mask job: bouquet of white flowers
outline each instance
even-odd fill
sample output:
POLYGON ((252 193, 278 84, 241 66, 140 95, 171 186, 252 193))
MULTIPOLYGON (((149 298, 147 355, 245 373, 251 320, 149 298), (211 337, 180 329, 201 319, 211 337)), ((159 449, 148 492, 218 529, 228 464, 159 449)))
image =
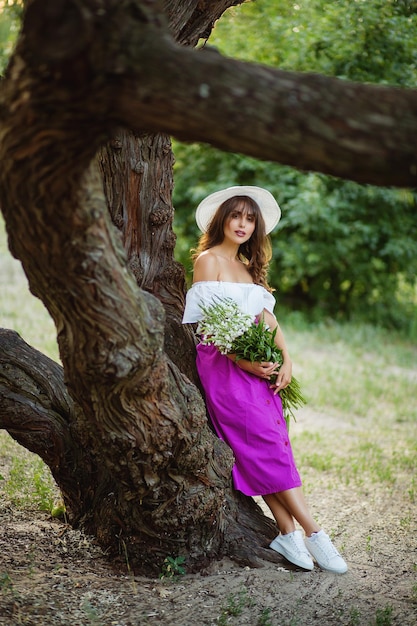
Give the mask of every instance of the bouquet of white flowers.
MULTIPOLYGON (((246 359, 252 362, 259 361, 273 362, 282 365, 282 352, 275 344, 275 338, 276 330, 270 331, 262 317, 256 320, 249 314, 244 313, 233 299, 229 298, 220 299, 209 306, 200 305, 205 317, 198 323, 197 332, 201 337, 201 342, 206 345, 215 345, 222 354, 236 354, 236 360, 246 359)), ((279 392, 282 402, 284 415, 288 426, 290 415, 295 420, 294 411, 305 404, 305 400, 302 394, 298 381, 293 376, 291 383, 279 392)), ((270 382, 275 381, 272 376, 270 382)))

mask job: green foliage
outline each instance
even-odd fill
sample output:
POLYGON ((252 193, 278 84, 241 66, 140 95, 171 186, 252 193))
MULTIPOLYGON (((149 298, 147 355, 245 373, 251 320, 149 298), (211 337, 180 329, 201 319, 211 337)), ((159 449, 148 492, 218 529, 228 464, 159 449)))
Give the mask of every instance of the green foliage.
POLYGON ((349 626, 360 626, 360 612, 356 607, 352 607, 350 610, 349 619, 349 626))
POLYGON ((286 70, 316 72, 362 82, 385 83, 413 86, 417 84, 417 62, 416 39, 417 8, 415 3, 395 0, 338 0, 331 2, 324 0, 310 0, 306 2, 290 2, 286 0, 263 0, 259 2, 245 4, 237 9, 232 9, 218 22, 210 43, 229 56, 248 61, 254 61, 280 67, 286 70))
POLYGON ((0 4, 0 75, 3 74, 9 58, 14 46, 20 25, 20 21, 22 13, 22 1, 16 0, 3 0, 0 4))
POLYGON ((158 578, 163 579, 167 578, 173 581, 179 576, 184 575, 186 571, 184 566, 185 562, 185 557, 181 556, 173 557, 169 556, 165 558, 162 568, 162 571, 158 578))
POLYGON ((272 626, 272 608, 268 607, 261 610, 261 613, 257 623, 257 626, 272 626))
POLYGON ((322 315, 343 318, 359 317, 373 323, 400 328, 411 325, 416 301, 415 278, 417 271, 417 223, 415 218, 417 206, 415 193, 367 187, 307 173, 299 183, 297 196, 288 199, 284 216, 275 237, 279 244, 274 247, 272 276, 282 276, 278 291, 289 296, 288 300, 306 311, 314 307, 322 315))
POLYGON ((375 621, 371 623, 371 626, 390 626, 392 623, 392 616, 393 610, 392 606, 388 605, 381 609, 377 609, 376 614, 375 621))
MULTIPOLYGON (((197 144, 185 145, 174 142, 176 156, 174 202, 176 209, 175 229, 178 236, 177 258, 185 267, 191 280, 190 248, 195 246, 199 235, 194 219, 195 207, 204 196, 220 188, 232 185, 257 185, 267 187, 279 201, 283 214, 280 224, 272 235, 273 253, 270 282, 277 290, 279 303, 309 314, 312 320, 326 316, 339 319, 361 320, 401 330, 411 337, 417 337, 415 309, 417 302, 417 245, 416 194, 411 190, 396 190, 356 184, 312 173, 302 173, 286 167, 235 154, 227 154, 213 148, 197 144)), ((318 72, 346 79, 403 86, 417 86, 417 3, 395 0, 339 0, 332 3, 316 0, 300 3, 283 0, 262 0, 229 10, 217 24, 211 43, 227 56, 278 66, 282 69, 318 72)))
POLYGON ((241 591, 236 594, 230 594, 227 599, 227 603, 222 607, 221 615, 218 619, 218 624, 224 625, 228 623, 230 617, 236 617, 241 615, 245 607, 252 607, 254 603, 248 594, 246 587, 243 587, 241 591))
POLYGON ((12 580, 7 572, 3 572, 1 573, 0 574, 0 590, 5 591, 9 591, 13 589, 13 584, 12 580))

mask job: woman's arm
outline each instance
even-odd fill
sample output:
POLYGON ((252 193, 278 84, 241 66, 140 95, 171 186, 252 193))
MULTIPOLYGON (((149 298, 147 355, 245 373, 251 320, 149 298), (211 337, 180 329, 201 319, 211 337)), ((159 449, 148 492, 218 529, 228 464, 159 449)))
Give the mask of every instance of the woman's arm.
POLYGON ((235 362, 238 367, 243 370, 262 378, 269 379, 276 370, 276 364, 271 362, 252 362, 246 359, 236 359, 236 354, 230 353, 225 355, 234 362, 235 362))
POLYGON ((279 368, 276 381, 273 385, 276 389, 276 392, 288 386, 291 381, 292 375, 292 362, 288 351, 283 333, 274 315, 265 309, 263 314, 265 322, 273 332, 276 328, 275 341, 275 345, 282 351, 283 365, 279 368))

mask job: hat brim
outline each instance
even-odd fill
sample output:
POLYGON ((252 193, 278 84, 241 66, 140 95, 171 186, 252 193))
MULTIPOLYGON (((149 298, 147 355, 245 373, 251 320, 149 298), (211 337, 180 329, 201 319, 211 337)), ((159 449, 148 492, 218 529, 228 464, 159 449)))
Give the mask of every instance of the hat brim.
POLYGON ((280 207, 270 192, 265 189, 255 186, 234 186, 212 193, 201 201, 196 210, 196 220, 198 228, 203 232, 206 232, 215 213, 221 204, 232 197, 239 196, 248 196, 254 200, 258 205, 264 219, 266 234, 269 234, 279 222, 281 215, 280 207))

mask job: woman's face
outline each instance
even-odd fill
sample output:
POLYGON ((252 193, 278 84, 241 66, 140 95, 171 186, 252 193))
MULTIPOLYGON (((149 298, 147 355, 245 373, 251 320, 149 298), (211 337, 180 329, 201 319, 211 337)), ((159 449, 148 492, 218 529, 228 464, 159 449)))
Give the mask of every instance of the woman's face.
POLYGON ((255 229, 256 223, 255 215, 243 204, 237 206, 231 213, 225 221, 224 232, 225 239, 231 241, 240 245, 249 240, 255 229))

